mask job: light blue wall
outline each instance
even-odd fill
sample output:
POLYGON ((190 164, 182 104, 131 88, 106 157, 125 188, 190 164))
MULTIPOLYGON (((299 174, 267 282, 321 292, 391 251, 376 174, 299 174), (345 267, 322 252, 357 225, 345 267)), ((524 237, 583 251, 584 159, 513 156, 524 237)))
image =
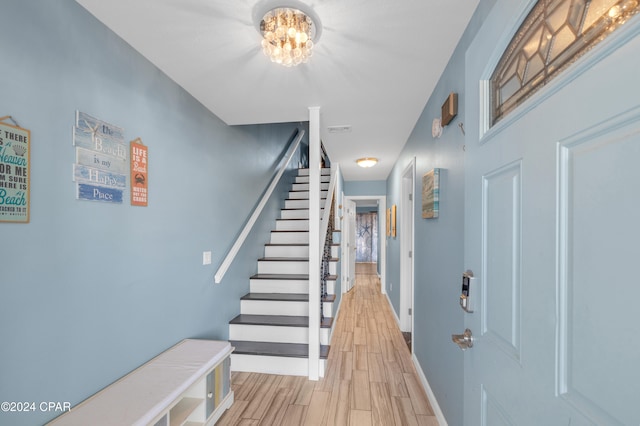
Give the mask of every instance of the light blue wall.
MULTIPOLYGON (((281 201, 270 202, 260 222, 221 285, 213 285, 214 273, 271 176, 297 125, 228 127, 72 0, 24 0, 4 2, 0 16, 0 51, 2 58, 0 85, 0 115, 12 115, 20 125, 31 130, 31 222, 27 224, 0 223, 0 401, 68 401, 74 405, 185 337, 227 339, 229 320, 239 313, 239 297, 248 292, 248 277, 253 272, 281 201), (140 136, 149 149, 149 206, 111 205, 76 200, 71 171, 76 158, 71 135, 77 109, 124 128, 126 142, 140 136), (202 266, 202 251, 212 250, 212 265, 202 266)), ((43 424, 57 413, 0 414, 0 424, 23 425, 43 424)))
POLYGON ((386 181, 345 181, 345 194, 351 196, 378 195, 382 195, 386 194, 386 181))
MULTIPOLYGON (((458 305, 461 277, 464 267, 464 165, 465 157, 463 132, 458 127, 468 114, 477 114, 477 111, 463 111, 465 94, 478 87, 465 87, 465 53, 480 25, 496 0, 482 0, 449 63, 400 155, 386 183, 387 206, 400 205, 402 175, 412 159, 416 158, 416 166, 414 250, 414 353, 450 426, 463 425, 463 354, 451 341, 451 333, 464 331, 464 319, 463 312, 458 305), (434 219, 422 219, 421 208, 422 175, 434 168, 441 168, 439 217, 434 219), (442 105, 451 91, 458 93, 459 114, 444 130, 442 137, 436 140, 431 137, 432 118, 440 117, 442 105)), ((397 238, 387 238, 387 292, 395 311, 399 313, 400 293, 400 233, 397 238)))

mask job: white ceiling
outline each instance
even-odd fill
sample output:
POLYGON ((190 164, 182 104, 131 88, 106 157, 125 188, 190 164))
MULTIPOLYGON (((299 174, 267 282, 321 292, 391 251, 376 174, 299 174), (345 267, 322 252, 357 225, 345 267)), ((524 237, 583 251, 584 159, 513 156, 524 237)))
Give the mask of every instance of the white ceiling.
POLYGON ((450 57, 479 0, 108 0, 75 0, 147 58, 228 125, 308 121, 308 107, 321 107, 321 138, 332 162, 339 162, 346 180, 382 180, 386 179, 450 57), (290 68, 273 63, 262 54, 257 24, 264 11, 277 6, 290 6, 309 11, 319 18, 321 30, 309 63, 290 68), (366 156, 380 158, 379 165, 369 169, 357 168, 355 159, 366 156), (328 133, 329 126, 351 125, 351 132, 342 134, 328 133))

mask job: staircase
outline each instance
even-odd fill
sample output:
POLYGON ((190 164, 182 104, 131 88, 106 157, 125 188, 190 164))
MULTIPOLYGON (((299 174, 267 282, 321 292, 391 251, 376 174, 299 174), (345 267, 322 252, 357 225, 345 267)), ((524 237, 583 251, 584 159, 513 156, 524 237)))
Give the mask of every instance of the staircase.
MULTIPOLYGON (((231 367, 233 371, 244 371, 274 374, 307 376, 309 372, 308 359, 308 318, 309 238, 309 185, 308 170, 300 168, 281 212, 281 218, 276 221, 275 229, 271 233, 270 243, 265 245, 264 257, 258 260, 258 273, 250 278, 250 292, 241 298, 241 313, 229 322, 229 340, 235 349, 231 357, 231 367)), ((330 274, 327 283, 327 295, 322 298, 324 317, 321 322, 320 339, 321 376, 325 369, 333 323, 338 245, 331 245, 330 274)), ((330 169, 324 167, 321 172, 321 206, 323 206, 330 180, 330 169)))

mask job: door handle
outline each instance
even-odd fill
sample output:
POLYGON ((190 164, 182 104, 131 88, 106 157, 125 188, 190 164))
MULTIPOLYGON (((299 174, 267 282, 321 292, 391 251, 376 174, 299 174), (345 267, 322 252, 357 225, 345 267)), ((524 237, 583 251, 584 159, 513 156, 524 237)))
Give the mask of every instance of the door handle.
POLYGON ((473 342, 474 338, 473 338, 471 330, 467 328, 463 334, 452 334, 452 341, 458 345, 463 351, 469 348, 473 347, 473 342))

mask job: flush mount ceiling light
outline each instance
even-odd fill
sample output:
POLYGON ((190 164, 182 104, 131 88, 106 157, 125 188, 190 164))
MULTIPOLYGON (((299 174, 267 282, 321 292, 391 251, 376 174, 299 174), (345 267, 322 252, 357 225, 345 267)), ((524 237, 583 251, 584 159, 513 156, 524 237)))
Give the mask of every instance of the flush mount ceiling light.
POLYGON ((356 161, 356 162, 360 167, 367 168, 375 166, 377 164, 378 160, 377 158, 368 157, 366 158, 361 158, 357 160, 356 161))
POLYGON ((316 24, 310 15, 298 9, 287 7, 277 7, 264 14, 260 23, 260 31, 263 37, 262 46, 263 53, 271 59, 271 61, 289 67, 308 62, 313 53, 314 42, 316 33, 316 24))

